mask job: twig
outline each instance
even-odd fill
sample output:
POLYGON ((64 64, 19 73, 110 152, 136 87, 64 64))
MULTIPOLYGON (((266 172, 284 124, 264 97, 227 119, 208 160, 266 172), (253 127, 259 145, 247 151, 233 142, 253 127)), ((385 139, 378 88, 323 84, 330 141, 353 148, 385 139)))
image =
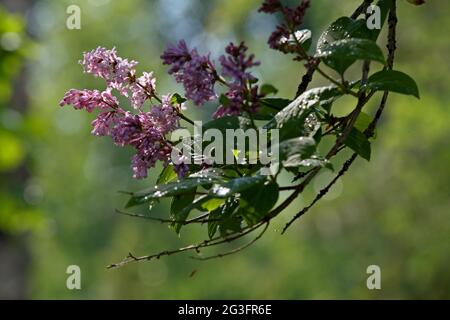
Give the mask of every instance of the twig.
POLYGON ((253 226, 245 228, 238 232, 233 233, 227 237, 224 238, 220 237, 212 238, 214 239, 204 240, 203 242, 172 250, 168 250, 160 252, 156 254, 141 256, 137 257, 128 255, 125 259, 117 263, 111 264, 107 266, 107 269, 117 268, 133 262, 148 261, 161 258, 163 256, 168 256, 179 253, 194 250, 198 252, 202 248, 214 246, 233 241, 242 237, 252 232, 260 227, 263 223, 263 221, 253 226))
POLYGON ((202 260, 202 261, 214 259, 219 258, 237 253, 244 250, 249 247, 257 241, 263 236, 266 231, 268 227, 270 222, 268 221, 267 221, 264 228, 259 235, 252 240, 244 245, 224 253, 220 253, 215 255, 204 257, 197 257, 193 256, 190 258, 197 260, 202 260))
POLYGON ((155 217, 127 212, 122 210, 116 209, 116 213, 127 216, 145 219, 158 222, 170 224, 174 223, 178 223, 184 225, 186 225, 196 223, 202 224, 210 222, 219 222, 223 220, 221 219, 203 219, 209 216, 209 213, 206 213, 194 218, 187 220, 177 220, 167 219, 155 217))
POLYGON ((353 19, 354 19, 358 18, 358 16, 366 12, 368 7, 372 4, 373 0, 364 0, 364 1, 354 12, 350 17, 353 19))
POLYGON ((358 155, 355 152, 345 163, 339 172, 333 180, 324 188, 319 192, 311 203, 306 207, 305 207, 290 220, 284 227, 281 233, 282 234, 284 234, 286 230, 290 227, 290 225, 298 219, 303 215, 317 202, 324 196, 327 194, 330 189, 347 171, 358 155))

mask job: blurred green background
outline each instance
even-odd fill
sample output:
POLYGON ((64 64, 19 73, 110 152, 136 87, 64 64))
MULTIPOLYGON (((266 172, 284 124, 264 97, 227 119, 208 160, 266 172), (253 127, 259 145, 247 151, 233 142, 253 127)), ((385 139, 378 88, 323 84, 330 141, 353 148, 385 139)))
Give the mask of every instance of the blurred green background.
MULTIPOLYGON (((70 299, 213 299, 228 298, 299 299, 340 298, 361 299, 450 298, 450 166, 450 98, 448 87, 450 76, 448 58, 450 21, 445 14, 450 8, 449 1, 430 1, 424 6, 416 7, 399 0, 399 48, 395 67, 414 76, 421 89, 421 100, 392 94, 373 145, 371 163, 360 159, 333 191, 282 237, 279 230, 290 217, 319 190, 328 173, 319 176, 309 191, 278 219, 263 239, 246 251, 223 259, 201 262, 189 259, 189 255, 172 256, 148 263, 135 264, 116 270, 106 270, 105 266, 121 259, 130 252, 141 255, 189 244, 206 236, 205 229, 185 229, 180 238, 163 225, 115 214, 113 209, 122 207, 126 198, 116 191, 137 189, 154 184, 157 169, 146 181, 132 181, 129 165, 131 150, 114 148, 109 138, 95 138, 89 134, 92 115, 57 106, 65 91, 71 88, 103 88, 103 82, 83 74, 78 62, 83 52, 98 46, 117 47, 120 56, 139 60, 138 72, 155 70, 159 92, 181 91, 158 58, 166 45, 182 38, 216 58, 230 40, 245 40, 262 64, 258 71, 259 78, 276 86, 284 97, 292 98, 304 68, 282 54, 268 49, 265 41, 277 21, 273 17, 257 13, 260 0, 205 1, 195 0, 107 0, 53 1, 1 0, 0 8, 0 298, 70 299), (66 289, 66 267, 79 264, 82 274, 82 290, 66 289), (366 289, 366 268, 373 264, 381 266, 382 290, 366 289), (72 3, 81 7, 81 30, 66 29, 67 7, 72 3)), ((361 1, 313 0, 305 25, 316 37, 336 18, 351 13, 361 1)), ((207 119, 214 109, 212 105, 201 109, 189 107, 192 118, 207 119)), ((156 215, 165 216, 169 205, 164 202, 154 209, 156 215)))

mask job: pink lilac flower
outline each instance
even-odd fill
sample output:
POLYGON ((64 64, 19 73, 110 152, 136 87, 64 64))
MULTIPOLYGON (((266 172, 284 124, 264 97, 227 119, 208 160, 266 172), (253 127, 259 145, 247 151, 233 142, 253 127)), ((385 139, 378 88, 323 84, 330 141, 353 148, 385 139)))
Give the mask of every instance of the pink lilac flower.
POLYGON ((275 30, 270 36, 268 40, 268 43, 271 48, 278 50, 284 53, 290 52, 281 43, 282 38, 288 38, 303 22, 306 10, 310 7, 310 0, 303 0, 297 7, 293 9, 287 6, 282 5, 281 1, 273 0, 266 0, 258 11, 272 14, 278 12, 282 12, 285 20, 285 23, 278 25, 275 30))
POLYGON ((60 102, 60 106, 71 105, 76 109, 84 109, 89 112, 91 112, 96 108, 103 109, 107 109, 116 108, 118 105, 118 100, 113 96, 109 90, 101 92, 97 90, 84 90, 72 89, 65 93, 63 98, 60 102))
POLYGON ((119 90, 123 95, 127 96, 127 86, 130 82, 130 79, 134 76, 135 72, 134 68, 138 63, 132 60, 124 59, 118 56, 115 48, 110 50, 100 47, 84 54, 83 60, 79 62, 83 66, 84 72, 88 73, 106 80, 108 85, 112 88, 119 90))
POLYGON ((142 130, 142 126, 140 116, 129 113, 131 112, 126 112, 123 117, 119 119, 114 127, 111 132, 111 136, 116 145, 120 146, 131 145, 135 142, 141 139, 142 130))
POLYGON ((283 7, 284 14, 289 24, 297 27, 301 25, 303 22, 306 11, 309 8, 310 4, 310 0, 302 0, 302 1, 299 6, 298 6, 294 9, 287 7, 283 7))
POLYGON ((203 56, 198 53, 196 49, 190 50, 187 47, 185 41, 180 41, 178 46, 169 46, 161 57, 164 64, 171 65, 170 74, 174 74, 177 82, 183 84, 186 93, 186 97, 198 105, 202 105, 206 102, 216 99, 217 97, 214 91, 214 85, 216 81, 216 72, 213 64, 208 55, 203 56))
POLYGON ((282 49, 280 45, 280 41, 282 38, 289 37, 290 32, 289 31, 287 27, 283 24, 282 25, 278 25, 276 28, 269 37, 268 42, 270 48, 284 52, 282 49))
MULTIPOLYGON (((150 112, 143 112, 141 109, 145 101, 156 96, 156 81, 152 73, 144 72, 142 76, 137 78, 134 68, 138 63, 118 57, 115 49, 108 50, 100 47, 92 51, 85 53, 81 62, 85 72, 107 80, 107 89, 102 92, 95 90, 82 90, 72 89, 68 91, 60 102, 60 106, 71 105, 76 109, 84 109, 90 113, 96 108, 101 111, 92 123, 92 134, 99 136, 109 135, 117 146, 132 146, 136 152, 132 160, 132 167, 135 178, 146 178, 148 168, 153 167, 157 161, 162 161, 165 165, 169 165, 172 147, 166 139, 166 135, 179 127, 179 110, 183 108, 183 104, 175 106, 171 104, 171 95, 163 96, 160 104, 152 106, 150 112), (111 89, 116 89, 123 95, 129 98, 133 107, 139 110, 138 114, 127 112, 120 108, 117 98, 112 95, 111 89)), ((208 68, 213 67, 208 57, 201 57, 195 49, 189 52, 185 46, 185 50, 189 55, 189 61, 184 61, 174 53, 171 59, 183 67, 183 71, 190 74, 177 74, 177 77, 181 77, 192 96, 199 97, 203 94, 203 98, 197 98, 197 102, 207 99, 207 90, 211 90, 211 85, 193 84, 198 79, 189 79, 190 76, 202 77, 198 73, 203 72, 209 77, 208 68)), ((179 177, 184 176, 189 168, 186 164, 181 163, 175 167, 179 177)), ((184 50, 182 42, 179 50, 184 50)))
POLYGON ((252 86, 250 91, 239 85, 232 85, 229 91, 225 95, 228 99, 228 105, 220 105, 213 115, 214 118, 219 118, 228 115, 235 116, 239 116, 245 111, 250 113, 254 113, 258 111, 260 106, 260 99, 264 97, 264 95, 258 92, 258 86, 252 86))
POLYGON ((281 0, 265 0, 261 6, 258 10, 260 12, 270 13, 274 13, 282 9, 282 5, 280 1, 281 0))
POLYGON ((164 165, 167 165, 169 162, 171 154, 171 146, 167 144, 157 143, 152 142, 149 146, 149 148, 142 148, 138 149, 136 154, 132 160, 132 168, 134 173, 133 177, 137 179, 147 178, 147 169, 154 167, 157 161, 163 161, 164 165))
POLYGON ((260 62, 254 60, 254 55, 252 54, 248 56, 246 53, 248 49, 242 41, 238 47, 231 42, 226 48, 226 55, 220 57, 220 61, 222 66, 222 74, 226 77, 230 77, 231 79, 228 92, 224 93, 227 99, 227 104, 219 106, 213 117, 218 118, 227 115, 237 116, 241 114, 245 111, 253 113, 257 111, 259 107, 259 101, 262 95, 258 93, 258 86, 254 85, 257 79, 247 70, 260 64, 260 62))
POLYGON ((93 126, 93 130, 91 132, 93 135, 98 136, 106 136, 111 134, 111 130, 112 128, 117 122, 120 112, 116 110, 112 111, 109 111, 100 113, 97 117, 97 118, 92 121, 91 124, 93 126))
POLYGON ((175 108, 171 103, 171 95, 167 95, 162 97, 162 101, 160 105, 153 106, 150 112, 153 124, 156 129, 163 135, 173 131, 179 127, 179 116, 175 108))
POLYGON ((142 76, 136 79, 136 81, 130 85, 131 96, 130 100, 132 105, 135 109, 140 109, 143 105, 147 99, 154 95, 156 88, 156 80, 153 76, 153 74, 151 71, 150 73, 144 72, 142 76))
POLYGON ((186 98, 190 99, 197 105, 202 105, 207 102, 218 98, 214 91, 214 85, 216 80, 212 73, 207 70, 212 66, 212 64, 209 59, 209 57, 203 56, 195 56, 195 58, 191 60, 184 65, 183 72, 178 72, 175 77, 176 81, 184 85, 186 98))
POLYGON ((178 178, 181 179, 184 177, 185 177, 189 170, 189 166, 188 165, 184 163, 181 163, 177 165, 174 165, 174 170, 177 174, 178 178))
POLYGON ((187 61, 191 60, 191 54, 184 40, 180 40, 177 46, 169 45, 168 47, 161 56, 162 61, 163 59, 163 64, 167 65, 171 65, 171 68, 169 70, 169 74, 175 73, 179 71, 187 61))
POLYGON ((245 52, 249 49, 242 41, 239 46, 235 46, 232 42, 227 46, 225 50, 228 56, 222 55, 219 59, 222 66, 222 74, 225 76, 232 77, 234 82, 241 83, 246 80, 252 81, 256 79, 246 70, 252 67, 260 65, 260 61, 254 61, 254 55, 252 54, 247 57, 245 52))
POLYGON ((138 155, 134 155, 132 159, 132 163, 133 177, 136 179, 142 179, 147 177, 148 163, 147 161, 138 155))
POLYGON ((157 161, 162 161, 166 164, 169 162, 172 149, 171 145, 166 142, 165 135, 177 128, 179 124, 179 118, 174 108, 170 103, 170 96, 164 96, 160 105, 156 105, 148 112, 141 112, 135 115, 128 112, 118 119, 114 127, 111 131, 111 136, 118 147, 128 145, 134 147, 136 152, 132 162, 132 166, 135 178, 145 178, 147 175, 147 169, 154 166, 157 161))

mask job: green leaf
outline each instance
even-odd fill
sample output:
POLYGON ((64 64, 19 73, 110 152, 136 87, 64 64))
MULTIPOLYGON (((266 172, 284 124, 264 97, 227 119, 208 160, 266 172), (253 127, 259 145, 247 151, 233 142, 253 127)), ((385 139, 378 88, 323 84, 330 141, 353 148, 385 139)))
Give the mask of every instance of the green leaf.
POLYGON ((126 208, 128 208, 150 202, 155 199, 158 199, 164 197, 168 197, 175 196, 187 193, 193 193, 196 187, 211 184, 217 181, 217 178, 207 177, 200 177, 196 178, 186 178, 182 180, 166 184, 161 185, 157 185, 153 187, 139 192, 133 193, 130 199, 126 205, 126 208))
POLYGON ((272 107, 274 109, 282 110, 284 108, 292 102, 292 100, 281 98, 264 98, 266 99, 261 99, 262 104, 272 107))
POLYGON ((348 17, 341 17, 331 24, 322 34, 319 38, 317 46, 317 51, 321 51, 328 45, 336 41, 346 39, 352 38, 369 39, 371 35, 370 31, 366 25, 366 21, 362 19, 358 20, 353 19, 348 17))
MULTIPOLYGON (((303 29, 295 32, 295 36, 297 40, 296 42, 300 43, 301 47, 306 51, 308 51, 311 46, 312 42, 312 34, 311 30, 307 29, 303 29)), ((292 36, 292 40, 294 40, 295 42, 295 40, 292 36)))
POLYGON ((312 34, 311 30, 304 29, 295 32, 295 38, 292 34, 287 37, 282 37, 279 43, 280 47, 284 49, 282 50, 285 52, 295 53, 300 51, 297 45, 300 45, 305 52, 308 51, 312 43, 312 34))
POLYGON ((300 137, 297 138, 286 140, 280 143, 279 147, 280 159, 282 165, 285 168, 310 167, 308 168, 317 167, 326 167, 332 169, 331 163, 327 160, 320 157, 314 154, 316 150, 316 141, 311 137, 300 137))
POLYGON ((201 178, 212 179, 209 181, 213 181, 222 180, 223 178, 224 172, 225 171, 219 168, 207 168, 191 174, 190 173, 189 178, 201 178))
POLYGON ((230 101, 228 97, 226 95, 222 94, 221 94, 219 98, 219 100, 220 104, 224 106, 228 106, 230 105, 230 101))
MULTIPOLYGON (((362 112, 360 112, 356 121, 354 127, 360 131, 363 132, 368 128, 373 119, 371 116, 366 113, 362 112)), ((376 129, 373 136, 373 138, 376 138, 376 129)))
POLYGON ((351 38, 369 39, 375 41, 376 41, 387 18, 388 13, 391 6, 391 0, 379 0, 376 4, 380 9, 381 16, 380 23, 381 29, 376 28, 372 30, 368 29, 366 19, 353 19, 349 17, 342 17, 333 22, 322 34, 319 38, 317 46, 318 50, 335 41, 351 38))
POLYGON ((275 116, 277 112, 274 108, 264 104, 262 104, 262 105, 258 110, 257 112, 252 114, 253 119, 256 120, 270 120, 275 116))
MULTIPOLYGON (((277 113, 272 121, 269 122, 265 127, 269 129, 274 128, 280 129, 280 141, 290 138, 308 135, 311 130, 305 126, 305 122, 310 115, 314 112, 314 106, 316 105, 328 110, 332 103, 343 95, 342 91, 338 86, 332 85, 311 89, 305 92, 293 101, 288 104, 289 100, 282 99, 278 103, 284 109, 277 113)), ((350 83, 350 87, 354 86, 356 82, 350 83)), ((276 101, 267 101, 275 105, 276 101)))
POLYGON ((253 225, 261 220, 272 208, 276 203, 278 199, 279 193, 279 188, 277 183, 270 181, 268 181, 261 186, 259 185, 248 189, 241 193, 240 201, 240 205, 241 209, 239 212, 248 225, 253 225))
POLYGON ((174 170, 173 166, 171 165, 167 165, 162 171, 159 176, 156 183, 159 185, 160 184, 165 184, 177 178, 177 174, 174 170))
MULTIPOLYGON (((185 221, 188 216, 190 209, 189 211, 185 210, 194 202, 195 196, 195 189, 193 193, 180 195, 176 196, 172 199, 170 211, 170 216, 172 220, 179 221, 185 221)), ((171 224, 175 229, 178 234, 180 230, 183 223, 175 222, 171 224)))
POLYGON ((382 91, 387 91, 399 93, 407 95, 412 95, 420 99, 419 91, 418 87, 415 81, 408 75, 404 73, 399 71, 389 70, 384 70, 379 72, 378 72, 369 77, 367 84, 367 87, 373 90, 382 91))
POLYGON ((362 132, 355 128, 354 129, 353 127, 344 143, 355 152, 360 156, 368 161, 370 161, 371 153, 371 145, 369 141, 365 135, 362 132))
POLYGON ((354 125, 355 128, 362 132, 364 132, 364 130, 366 130, 372 121, 373 120, 371 116, 366 113, 362 112, 360 112, 354 125))
POLYGON ((271 121, 265 125, 265 128, 270 129, 279 129, 279 137, 280 141, 295 137, 307 135, 307 130, 305 124, 307 117, 314 111, 313 107, 319 103, 319 99, 315 96, 310 98, 310 92, 308 91, 294 100, 286 107, 283 110, 279 111, 271 121))
POLYGON ((312 158, 301 160, 299 162, 295 162, 294 163, 295 159, 291 162, 286 165, 286 167, 303 167, 308 168, 319 167, 323 167, 329 169, 333 171, 333 166, 331 162, 316 155, 314 155, 310 157, 312 158))
POLYGON ((224 134, 225 134, 227 129, 234 129, 232 130, 240 129, 244 129, 248 128, 249 124, 250 124, 247 118, 242 117, 230 116, 225 116, 205 123, 202 127, 203 132, 204 132, 209 129, 217 129, 223 133, 224 134))
POLYGON ((207 211, 212 211, 216 209, 222 205, 225 201, 224 199, 216 198, 211 198, 213 199, 208 200, 204 203, 201 206, 201 208, 207 211))
POLYGON ((288 99, 276 98, 264 98, 266 99, 261 99, 261 103, 262 105, 258 110, 258 112, 253 114, 253 119, 256 120, 271 120, 276 114, 276 113, 284 108, 290 103, 292 102, 292 101, 288 99))
POLYGON ((241 216, 233 214, 224 217, 224 221, 221 222, 219 226, 219 230, 222 237, 223 237, 227 236, 230 232, 233 233, 240 232, 242 229, 242 220, 241 216))
POLYGON ((187 101, 188 100, 182 97, 182 96, 177 93, 173 94, 170 100, 170 102, 172 105, 176 105, 181 104, 187 101))
POLYGON ((278 93, 278 89, 273 86, 274 85, 268 84, 263 84, 260 89, 260 93, 264 95, 276 94, 278 93))
MULTIPOLYGON (((227 220, 231 220, 232 215, 238 206, 238 202, 233 199, 228 199, 224 204, 215 210, 210 213, 208 220, 208 234, 210 238, 213 238, 219 226, 224 225, 224 227, 222 227, 223 231, 232 227, 232 229, 236 229, 236 222, 230 222, 227 220)), ((240 225, 240 219, 239 221, 239 227, 240 225)))
POLYGON ((234 194, 239 193, 243 191, 256 185, 259 185, 263 183, 267 180, 267 176, 257 175, 255 176, 251 176, 241 177, 231 180, 228 182, 214 185, 210 191, 210 194, 216 197, 221 198, 227 198, 234 194))
MULTIPOLYGON (((171 218, 177 222, 172 223, 172 226, 178 234, 179 234, 184 222, 187 218, 192 210, 201 208, 203 204, 212 198, 211 196, 207 195, 203 195, 195 199, 191 198, 187 195, 183 195, 180 199, 175 208, 173 212, 171 210, 171 218)), ((174 205, 172 202, 172 206, 174 205)))
POLYGON ((279 159, 284 167, 297 167, 299 162, 312 156, 316 149, 316 144, 314 139, 310 137, 299 137, 290 139, 283 141, 278 145, 277 145, 272 148, 279 148, 279 159))
MULTIPOLYGON (((340 88, 335 85, 326 86, 315 88, 309 90, 304 93, 305 98, 318 101, 318 106, 329 112, 333 103, 338 99, 344 95, 344 92, 340 88)), ((350 89, 356 84, 353 82, 349 84, 350 89)))
POLYGON ((319 49, 316 54, 316 57, 321 59, 325 64, 339 73, 342 74, 357 60, 371 60, 380 62, 384 64, 385 62, 384 56, 382 51, 374 41, 365 39, 351 38, 336 41, 326 45, 319 49))

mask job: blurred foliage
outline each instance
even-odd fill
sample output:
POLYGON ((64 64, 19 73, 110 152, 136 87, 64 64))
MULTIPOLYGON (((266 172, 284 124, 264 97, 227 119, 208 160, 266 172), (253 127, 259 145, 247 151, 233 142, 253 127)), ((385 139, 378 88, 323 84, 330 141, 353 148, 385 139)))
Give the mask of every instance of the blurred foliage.
MULTIPOLYGON (((83 52, 98 46, 117 47, 119 54, 141 61, 137 71, 154 70, 161 93, 179 89, 160 62, 159 56, 167 43, 183 38, 216 57, 229 40, 245 40, 262 64, 259 69, 261 81, 273 83, 287 99, 293 97, 304 68, 266 46, 267 36, 275 24, 271 17, 255 12, 260 1, 140 0, 121 1, 95 0, 63 1, 39 0, 27 14, 29 28, 38 38, 39 44, 30 63, 31 77, 27 90, 32 108, 23 119, 7 107, 14 66, 22 55, 0 50, 0 109, 3 120, 0 126, 0 169, 10 170, 29 157, 28 168, 33 176, 26 190, 11 188, 12 181, 2 175, 0 199, 0 228, 4 228, 5 213, 26 209, 42 212, 47 222, 32 235, 33 269, 29 295, 34 298, 173 298, 287 298, 291 299, 310 298, 450 298, 449 185, 450 98, 447 86, 449 79, 447 56, 449 49, 448 36, 442 31, 450 28, 450 22, 442 13, 450 10, 450 2, 431 1, 421 8, 399 1, 399 45, 397 68, 414 76, 421 88, 422 98, 419 102, 392 94, 373 146, 371 163, 360 159, 341 183, 336 185, 327 197, 283 237, 278 230, 302 205, 310 201, 314 194, 306 194, 293 205, 255 246, 238 255, 207 262, 193 261, 185 254, 107 272, 105 266, 122 258, 130 251, 136 254, 145 254, 183 245, 201 239, 202 231, 185 233, 179 238, 161 225, 115 214, 114 208, 123 206, 126 197, 115 191, 134 190, 154 184, 155 176, 140 182, 132 181, 129 165, 130 150, 114 148, 108 140, 90 137, 89 115, 58 107, 59 100, 69 87, 99 87, 100 82, 82 74, 77 63, 83 52), (382 272, 382 290, 369 291, 366 287, 366 267, 372 264, 380 265, 382 272), (66 290, 66 267, 72 264, 80 265, 82 272, 82 290, 66 290), (74 3, 81 7, 82 30, 66 29, 66 6, 74 3), (12 129, 15 118, 21 123, 12 129)), ((304 27, 320 32, 337 17, 348 14, 359 4, 359 0, 345 1, 315 0, 304 27)), ((0 33, 21 31, 20 20, 0 11, 0 33)), ((202 109, 189 108, 192 118, 208 117, 214 108, 206 106, 202 109)), ((155 215, 167 216, 168 203, 162 202, 155 210, 155 215)), ((319 176, 313 184, 318 191, 324 177, 319 176)))
POLYGON ((0 149, 0 232, 11 234, 16 234, 35 229, 41 222, 41 217, 38 209, 30 205, 35 195, 32 184, 24 187, 23 181, 19 178, 28 154, 26 134, 26 127, 24 119, 23 110, 26 106, 12 106, 13 91, 16 85, 13 81, 23 68, 24 59, 29 57, 32 43, 25 34, 25 21, 21 16, 12 14, 0 7, 0 149))

